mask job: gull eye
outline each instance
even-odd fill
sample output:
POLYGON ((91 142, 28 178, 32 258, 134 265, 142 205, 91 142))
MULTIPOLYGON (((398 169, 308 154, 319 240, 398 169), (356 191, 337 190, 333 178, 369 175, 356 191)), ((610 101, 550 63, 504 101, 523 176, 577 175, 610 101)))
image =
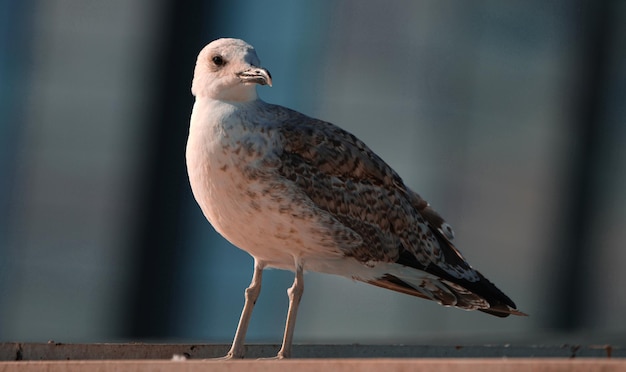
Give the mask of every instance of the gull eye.
POLYGON ((212 62, 217 66, 221 66, 225 64, 225 62, 223 58, 219 55, 217 55, 212 58, 212 62))

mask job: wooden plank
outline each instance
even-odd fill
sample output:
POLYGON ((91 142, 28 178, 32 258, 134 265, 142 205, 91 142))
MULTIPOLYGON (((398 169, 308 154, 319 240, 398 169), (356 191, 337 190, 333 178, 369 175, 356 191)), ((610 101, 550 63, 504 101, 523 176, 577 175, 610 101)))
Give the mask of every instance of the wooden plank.
MULTIPOLYGON (((544 346, 478 345, 452 346, 420 345, 294 345, 293 354, 294 358, 500 358, 504 357, 511 358, 626 358, 626 349, 609 345, 587 346, 574 345, 544 346)), ((0 361, 21 360, 25 361, 48 360, 119 360, 170 359, 175 355, 181 355, 188 359, 204 359, 224 356, 231 345, 226 344, 147 344, 139 343, 113 344, 109 343, 95 344, 66 344, 49 342, 51 343, 0 343, 0 361)), ((280 345, 253 344, 247 346, 246 357, 250 359, 275 356, 280 345)))
POLYGON ((215 371, 220 372, 257 371, 261 372, 286 371, 311 372, 324 370, 342 372, 360 371, 365 372, 383 371, 387 372, 402 371, 430 371, 449 372, 474 371, 489 372, 502 371, 515 372, 520 371, 553 372, 567 371, 576 372, 603 372, 626 371, 626 361, 618 359, 569 359, 533 358, 521 359, 493 358, 449 359, 445 358, 435 359, 410 359, 313 359, 267 360, 215 361, 169 361, 159 360, 139 361, 135 360, 101 361, 44 361, 0 362, 0 372, 20 371, 25 372, 80 372, 84 371, 97 372, 122 371, 193 372, 215 371))

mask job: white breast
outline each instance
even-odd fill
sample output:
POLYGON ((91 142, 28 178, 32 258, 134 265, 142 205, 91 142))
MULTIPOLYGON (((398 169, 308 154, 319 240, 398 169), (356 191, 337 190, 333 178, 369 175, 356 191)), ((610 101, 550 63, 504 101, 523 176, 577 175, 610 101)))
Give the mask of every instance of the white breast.
POLYGON ((324 229, 311 215, 309 208, 295 190, 290 189, 290 183, 278 177, 273 171, 276 161, 274 147, 280 146, 273 131, 268 128, 246 127, 239 121, 237 113, 239 107, 217 101, 197 101, 193 110, 186 155, 189 177, 193 193, 205 216, 219 233, 236 246, 265 261, 271 266, 292 270, 295 254, 301 257, 340 256, 339 251, 320 246, 320 239, 328 239, 319 233, 324 229))

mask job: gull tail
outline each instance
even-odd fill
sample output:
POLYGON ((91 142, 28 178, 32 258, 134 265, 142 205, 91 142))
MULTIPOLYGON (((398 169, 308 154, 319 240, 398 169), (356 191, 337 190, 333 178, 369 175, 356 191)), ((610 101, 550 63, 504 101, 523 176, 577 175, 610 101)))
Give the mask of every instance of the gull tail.
POLYGON ((386 271, 375 279, 367 281, 369 284, 434 301, 444 306, 452 306, 467 310, 478 310, 494 316, 505 317, 512 315, 524 316, 528 315, 520 311, 512 300, 479 272, 470 266, 448 238, 440 231, 435 231, 434 234, 442 251, 442 260, 436 263, 432 262, 426 266, 419 262, 414 254, 406 250, 401 252, 396 262, 386 267, 386 271))
POLYGON ((434 301, 444 306, 451 306, 467 310, 478 310, 499 317, 506 317, 510 315, 526 316, 526 314, 516 309, 514 303, 491 283, 482 277, 491 287, 491 291, 495 290, 503 296, 487 296, 483 297, 460 285, 424 272, 420 270, 414 269, 410 270, 406 267, 402 267, 395 275, 388 273, 377 279, 367 281, 367 283, 383 288, 418 297, 434 301), (407 275, 410 271, 415 271, 411 277, 407 275))

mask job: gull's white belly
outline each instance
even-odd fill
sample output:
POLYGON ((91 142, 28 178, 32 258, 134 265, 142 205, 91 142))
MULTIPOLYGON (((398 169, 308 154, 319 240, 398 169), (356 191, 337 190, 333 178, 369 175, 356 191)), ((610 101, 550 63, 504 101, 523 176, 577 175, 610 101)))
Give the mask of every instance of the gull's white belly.
POLYGON ((193 193, 205 216, 219 233, 236 246, 246 251, 269 266, 293 270, 295 256, 313 262, 323 258, 341 257, 339 250, 334 248, 331 240, 303 197, 290 188, 289 182, 268 171, 263 151, 247 152, 245 148, 238 147, 235 140, 225 141, 209 129, 190 133, 187 149, 187 163, 190 181, 193 193), (250 176, 250 170, 257 171, 263 175, 250 176))

